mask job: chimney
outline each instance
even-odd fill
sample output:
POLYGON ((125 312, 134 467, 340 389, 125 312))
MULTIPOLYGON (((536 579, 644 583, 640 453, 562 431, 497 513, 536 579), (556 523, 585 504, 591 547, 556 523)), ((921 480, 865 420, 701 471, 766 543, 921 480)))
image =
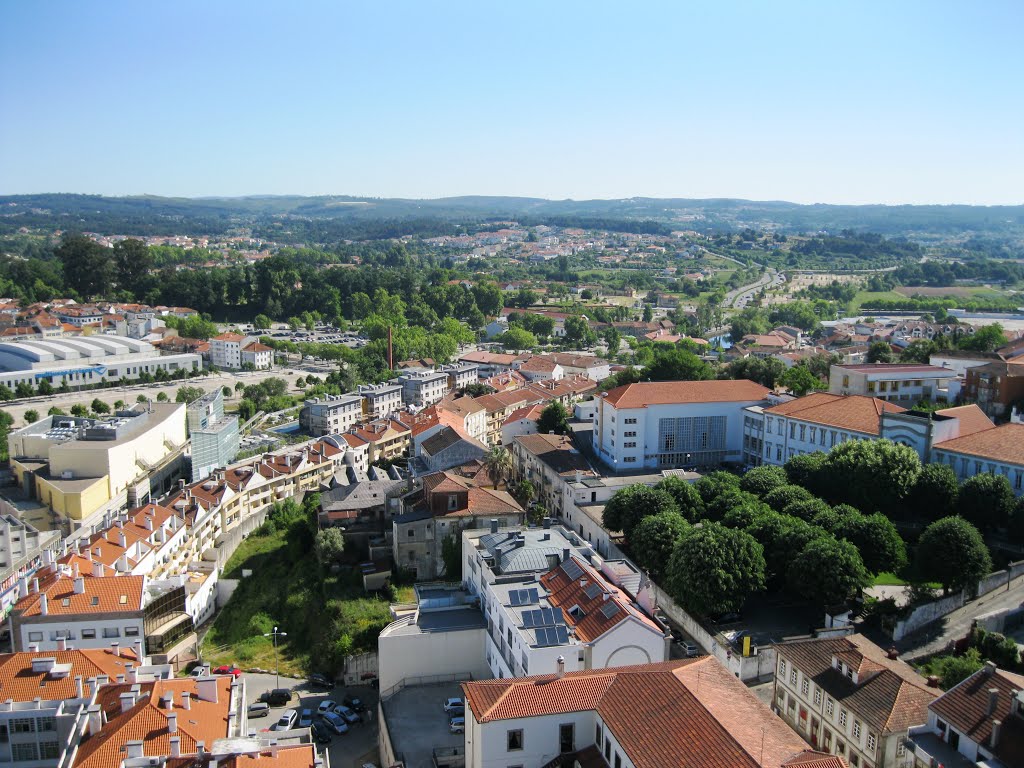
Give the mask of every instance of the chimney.
POLYGON ((203 701, 211 703, 218 703, 218 680, 214 677, 201 677, 196 680, 197 697, 203 701))
POLYGON ((174 758, 178 758, 181 754, 180 743, 180 736, 173 736, 169 738, 170 746, 170 756, 174 758))
POLYGON ((143 742, 140 740, 126 742, 124 748, 128 759, 140 758, 144 756, 143 747, 143 742))
POLYGON ((39 651, 39 647, 38 643, 33 643, 28 645, 28 649, 30 653, 35 653, 39 651))
POLYGON ((44 616, 48 615, 48 599, 46 594, 42 593, 39 597, 39 610, 41 615, 44 616))
POLYGON ((191 706, 191 691, 182 691, 182 708, 186 710, 190 710, 191 706))
POLYGON ((991 715, 995 713, 997 705, 999 692, 998 688, 993 687, 988 689, 988 697, 987 714, 991 715))
POLYGON ((560 655, 557 659, 557 678, 563 678, 565 671, 565 661, 564 656, 560 655))
POLYGON ((100 706, 94 704, 88 708, 88 730, 90 735, 95 736, 100 733, 104 722, 104 715, 100 706))
POLYGON ((77 579, 80 575, 80 570, 79 565, 76 560, 73 564, 72 573, 73 577, 77 579))
MULTIPOLYGON (((105 569, 103 564, 98 561, 94 561, 92 569, 92 577, 103 577, 105 569)), ((97 551, 97 557, 99 554, 97 551)))
POLYGON ((609 600, 611 596, 609 592, 604 592, 603 595, 603 601, 605 601, 605 602, 609 600))
POLYGON ((178 731, 177 717, 177 713, 172 712, 167 715, 167 726, 169 734, 176 734, 178 731))
POLYGON ((126 666, 126 676, 128 682, 134 684, 138 682, 138 670, 133 664, 129 663, 126 666))
POLYGON ((111 651, 114 656, 120 657, 120 644, 117 640, 111 643, 111 651))
POLYGON ((76 691, 76 698, 84 698, 84 691, 83 680, 81 675, 77 675, 74 679, 76 691))
POLYGON ((991 726, 991 732, 989 748, 995 749, 998 743, 1001 729, 1001 721, 997 719, 993 719, 991 726))
POLYGON ((39 592, 39 582, 38 578, 32 578, 32 593, 35 594, 39 592))
POLYGON ((144 525, 148 531, 153 531, 153 519, 148 514, 144 519, 144 525))
POLYGON ((498 532, 498 521, 495 517, 490 520, 490 532, 493 534, 498 532))
POLYGON ((205 741, 196 741, 196 753, 199 755, 205 754, 205 741))
POLYGON ((127 679, 125 674, 118 674, 116 677, 116 682, 120 684, 126 683, 127 679))
POLYGON ((22 599, 28 596, 29 591, 28 586, 28 580, 26 576, 21 576, 18 581, 19 595, 19 599, 22 599))
POLYGON ((73 590, 75 594, 85 594, 85 587, 84 578, 80 576, 73 579, 73 590))
POLYGON ((544 517, 542 523, 544 529, 550 529, 551 525, 551 521, 552 522, 550 517, 544 517))
POLYGON ((124 713, 132 709, 136 703, 135 694, 132 690, 124 693, 120 694, 121 712, 124 713))
POLYGON ((140 638, 135 641, 133 645, 136 659, 139 666, 145 665, 145 662, 143 640, 140 638))
POLYGON ((888 650, 886 655, 888 659, 893 660, 897 660, 899 656, 899 651, 895 646, 891 646, 888 650))
POLYGON ((581 589, 586 587, 589 581, 585 578, 581 578, 579 583, 581 589))
POLYGON ((161 706, 165 709, 170 710, 174 710, 174 694, 173 690, 165 691, 161 697, 161 706))
POLYGON ((57 651, 67 651, 67 639, 63 636, 58 638, 57 643, 57 651))

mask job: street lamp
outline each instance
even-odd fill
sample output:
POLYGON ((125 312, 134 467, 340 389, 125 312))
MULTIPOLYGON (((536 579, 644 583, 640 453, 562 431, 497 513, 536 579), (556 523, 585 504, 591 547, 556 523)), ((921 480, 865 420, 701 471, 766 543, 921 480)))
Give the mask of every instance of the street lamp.
POLYGON ((287 633, 280 631, 278 627, 275 626, 272 632, 263 634, 264 637, 273 637, 273 641, 275 654, 275 666, 276 688, 280 688, 278 649, 277 651, 279 637, 287 637, 287 633))

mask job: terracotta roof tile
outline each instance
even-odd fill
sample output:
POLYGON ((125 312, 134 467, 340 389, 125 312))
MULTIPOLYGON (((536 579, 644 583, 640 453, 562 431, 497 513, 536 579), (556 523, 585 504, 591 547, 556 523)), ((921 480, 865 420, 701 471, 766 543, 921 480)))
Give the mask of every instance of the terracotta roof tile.
POLYGON ((118 675, 126 674, 126 665, 137 661, 132 648, 121 649, 119 657, 108 649, 80 649, 60 651, 25 652, 0 655, 0 700, 12 699, 17 702, 33 701, 37 696, 45 700, 72 698, 77 695, 75 677, 80 675, 84 681, 104 674, 113 681, 118 675), (53 677, 47 672, 33 672, 33 659, 54 658, 57 665, 71 665, 71 671, 59 677, 53 677))
POLYGON ((1024 465, 1024 424, 1016 423, 1009 423, 996 427, 935 444, 934 449, 953 452, 1020 465, 1024 465))
POLYGON ((959 432, 958 437, 963 437, 996 427, 993 423, 977 404, 972 404, 940 410, 938 413, 945 417, 952 417, 959 420, 959 432))
POLYGON ((749 380, 715 380, 703 381, 644 382, 624 385, 611 390, 605 398, 607 403, 617 408, 641 408, 649 405, 724 402, 761 401, 766 397, 770 390, 749 380))
POLYGON ((879 435, 880 413, 897 413, 906 411, 906 409, 894 404, 875 398, 857 395, 844 396, 826 393, 814 393, 783 404, 764 409, 764 414, 785 416, 796 420, 848 429, 866 434, 879 435))
POLYGON ((991 737, 992 721, 997 718, 1007 725, 1010 721, 1011 691, 1024 690, 1024 676, 984 667, 942 695, 931 704, 930 709, 958 731, 977 743, 989 744, 991 737), (995 711, 989 714, 989 689, 996 689, 995 711))

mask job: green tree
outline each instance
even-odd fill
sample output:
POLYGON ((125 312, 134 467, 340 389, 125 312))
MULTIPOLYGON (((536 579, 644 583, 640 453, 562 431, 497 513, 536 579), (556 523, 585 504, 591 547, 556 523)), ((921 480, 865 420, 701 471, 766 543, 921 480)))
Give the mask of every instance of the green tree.
POLYGON ((683 381, 708 380, 713 378, 713 368, 686 347, 675 345, 655 344, 653 352, 653 360, 644 373, 644 379, 648 381, 683 381))
POLYGON ((930 463, 923 466, 907 501, 919 519, 934 520, 955 514, 960 490, 958 480, 954 471, 948 464, 930 463))
POLYGON ((917 571, 924 580, 939 582, 946 592, 970 587, 989 572, 992 566, 990 554, 978 530, 961 517, 953 516, 935 521, 926 528, 919 539, 915 556, 917 571))
POLYGON ((169 398, 165 391, 160 391, 157 395, 156 400, 159 402, 168 402, 169 398))
POLYGON ((830 606, 843 602, 858 590, 868 586, 869 577, 857 548, 852 543, 829 536, 820 536, 809 541, 792 562, 787 571, 787 582, 791 591, 820 606, 830 606))
POLYGON ((621 333, 614 326, 610 326, 603 330, 601 335, 607 346, 609 356, 613 356, 617 354, 621 345, 621 333))
POLYGON ((24 417, 26 424, 32 424, 39 420, 39 412, 33 409, 25 410, 24 417))
POLYGON ((268 330, 272 328, 272 320, 266 314, 257 314, 254 319, 253 323, 255 330, 268 330))
POLYGON ((975 351, 991 352, 1007 344, 1007 339, 1000 324, 994 323, 977 329, 974 334, 962 337, 959 346, 964 349, 975 351))
POLYGON ((503 333, 499 338, 499 342, 506 348, 518 351, 534 349, 538 344, 538 340, 533 334, 521 328, 513 327, 503 333))
POLYGON ((602 519, 604 527, 611 531, 622 531, 628 540, 636 526, 646 517, 669 511, 679 513, 673 495, 664 490, 653 488, 640 484, 634 484, 615 493, 605 506, 602 519))
POLYGON ((960 487, 957 506, 960 516, 982 531, 1005 527, 1008 522, 1016 500, 1014 493, 1009 481, 1005 476, 986 473, 981 473, 968 478, 960 487))
MULTIPOLYGON (((54 389, 50 381, 44 378, 39 380, 37 388, 39 395, 46 396, 53 394, 54 389)), ((4 389, 8 389, 5 386, 4 389)))
POLYGON ((73 416, 81 418, 86 418, 89 414, 89 410, 84 404, 78 403, 73 405, 72 404, 70 411, 73 416))
POLYGON ((675 545, 690 529, 689 524, 683 516, 674 511, 665 511, 642 519, 635 527, 629 541, 630 552, 637 563, 654 578, 660 578, 667 566, 675 545))
POLYGON ((511 453, 505 448, 501 446, 492 446, 484 456, 483 461, 488 475, 492 481, 495 489, 508 477, 511 472, 513 464, 511 453))
POLYGON ((785 371, 778 380, 780 384, 799 397, 804 397, 809 391, 826 389, 827 385, 814 375, 805 365, 794 365, 785 371))
POLYGON ((1007 525, 1008 535, 1011 541, 1018 545, 1024 544, 1024 496, 1018 498, 1010 515, 1007 525))
POLYGON ((314 553, 322 569, 327 570, 339 562, 343 555, 345 547, 345 539, 340 529, 333 527, 318 531, 315 535, 314 544, 314 553))
POLYGON ((205 395, 205 390, 199 387, 189 386, 182 386, 177 390, 175 402, 188 404, 200 399, 205 395))
POLYGON ((790 483, 804 488, 814 493, 820 493, 828 484, 826 473, 827 456, 821 452, 812 453, 795 455, 786 461, 784 469, 790 483))
POLYGON ((61 244, 54 252, 63 266, 63 272, 66 285, 86 299, 90 299, 109 289, 114 277, 115 269, 112 251, 100 245, 84 235, 66 235, 61 244))
POLYGON ((920 459, 913 448, 886 440, 851 440, 837 446, 829 452, 826 462, 829 480, 829 495, 835 500, 847 502, 861 510, 877 510, 890 514, 899 509, 912 492, 921 470, 920 459))
POLYGON ((52 406, 47 412, 49 416, 63 416, 68 414, 60 408, 56 406, 52 406))
POLYGON ((542 434, 553 434, 564 435, 569 432, 569 415, 566 409, 560 401, 554 400, 543 409, 538 420, 537 425, 538 432, 542 434))
POLYGON ((667 492, 672 496, 681 515, 690 522, 696 522, 704 517, 704 504, 700 494, 693 484, 676 475, 670 475, 656 484, 655 488, 667 492))
POLYGON ((34 396, 36 394, 31 385, 25 382, 20 382, 16 385, 15 392, 16 398, 25 398, 34 396))
POLYGON ((565 343, 572 346, 585 347, 593 346, 596 342, 596 334, 590 327, 586 319, 580 316, 571 316, 566 318, 564 323, 565 333, 565 343))
POLYGON ((136 293, 144 287, 145 279, 150 271, 154 266, 154 258, 147 245, 141 240, 134 238, 127 238, 114 243, 113 253, 118 285, 121 289, 136 293))
POLYGON ((943 690, 948 690, 974 674, 984 666, 984 662, 976 648, 970 648, 961 656, 943 656, 933 660, 929 670, 940 678, 940 685, 943 690))
POLYGON ((781 589, 785 584, 786 576, 790 563, 803 549, 809 541, 825 534, 823 530, 815 527, 800 519, 772 512, 757 517, 745 530, 763 546, 767 569, 766 573, 769 586, 773 589, 781 589))
POLYGON ((693 484, 705 505, 711 502, 720 495, 730 493, 739 490, 740 480, 738 476, 726 471, 719 470, 708 474, 700 478, 693 484))
POLYGON ((823 500, 816 498, 795 501, 785 506, 782 510, 783 514, 793 516, 808 522, 812 521, 819 515, 823 513, 829 513, 833 511, 831 507, 823 500))
POLYGON ((516 500, 525 508, 533 501, 536 495, 536 491, 534 486, 530 481, 523 479, 514 484, 511 489, 511 493, 516 500))
POLYGON ((454 531, 442 540, 441 554, 444 571, 443 576, 450 581, 462 581, 462 562, 461 539, 457 532, 454 531))
POLYGON ((781 467, 767 465, 753 468, 747 471, 740 480, 740 489, 758 496, 763 497, 776 488, 788 484, 788 479, 785 470, 781 467))
POLYGON ((776 488, 771 491, 764 496, 763 500, 774 510, 781 513, 785 509, 796 502, 809 501, 814 500, 814 496, 804 488, 794 485, 784 485, 776 488))
POLYGON ((90 405, 91 412, 98 414, 109 414, 111 409, 109 405, 98 398, 95 398, 90 405))
POLYGON ((677 543, 670 558, 667 571, 667 586, 674 599, 690 611, 703 615, 739 610, 750 595, 763 590, 765 586, 765 561, 763 548, 754 538, 742 531, 730 529, 716 523, 708 523, 692 530, 677 543))
POLYGON ((906 545, 893 523, 880 512, 869 515, 851 514, 839 515, 839 522, 835 534, 837 538, 846 539, 856 546, 868 571, 875 574, 885 571, 899 573, 908 563, 906 545))
POLYGON ((875 341, 870 344, 867 354, 866 359, 869 364, 884 363, 891 363, 895 362, 895 356, 890 345, 883 341, 875 341))

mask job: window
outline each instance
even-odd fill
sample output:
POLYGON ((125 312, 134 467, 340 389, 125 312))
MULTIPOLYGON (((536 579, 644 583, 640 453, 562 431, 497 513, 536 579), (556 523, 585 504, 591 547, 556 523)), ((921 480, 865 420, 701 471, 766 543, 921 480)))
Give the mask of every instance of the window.
POLYGON ((839 720, 840 725, 845 727, 847 725, 848 715, 847 711, 844 709, 840 709, 839 720))
POLYGON ((809 695, 809 680, 805 677, 801 683, 801 693, 805 696, 809 695))
POLYGON ((816 688, 814 692, 814 702, 815 706, 820 706, 822 697, 821 690, 816 688))
POLYGON ((800 427, 800 440, 803 441, 805 440, 806 432, 806 425, 801 424, 800 427))
POLYGON ((409 529, 407 533, 407 536, 411 538, 412 537, 415 535, 414 530, 410 529, 409 529))
POLYGON ((55 759, 60 757, 60 746, 58 742, 52 741, 48 741, 39 743, 40 759, 55 759))
POLYGON ((524 749, 523 734, 522 729, 516 729, 507 731, 507 751, 518 751, 524 749))
POLYGON ((779 666, 779 671, 781 676, 785 677, 787 667, 785 659, 781 659, 779 666))
POLYGON ((854 768, 858 768, 859 764, 859 758, 856 753, 851 751, 849 758, 850 765, 854 768))
POLYGON ((43 632, 29 632, 28 635, 29 642, 37 643, 43 641, 43 632))
POLYGON ((625 442, 623 447, 626 448, 634 448, 638 445, 637 444, 634 440, 633 442, 625 442))
POLYGON ((614 768, 621 768, 622 764, 622 758, 620 753, 616 752, 615 757, 614 764, 614 768))
POLYGON ((15 762, 22 761, 38 760, 38 754, 37 745, 33 742, 29 743, 14 743, 11 745, 12 757, 15 762))
POLYGON ((55 717, 51 716, 42 716, 37 719, 37 730, 41 732, 48 731, 56 731, 56 724, 55 717))
POLYGON ((10 721, 10 729, 11 733, 30 733, 35 731, 36 722, 35 718, 15 718, 10 721))
POLYGON ((877 739, 875 734, 869 733, 867 737, 867 751, 872 753, 875 751, 877 739))
POLYGON ((83 629, 81 632, 81 636, 83 640, 86 639, 95 639, 96 635, 96 629, 83 629))
POLYGON ((607 738, 605 742, 604 753, 605 761, 608 762, 611 758, 611 740, 607 738))
POLYGON ((790 683, 794 685, 797 683, 798 673, 796 669, 792 668, 790 672, 790 683))
POLYGON ((596 726, 595 742, 600 750, 602 745, 603 735, 603 729, 601 723, 597 723, 596 726))
POLYGON ((831 717, 834 713, 834 702, 829 698, 826 702, 826 713, 831 717))
POLYGON ((626 456, 628 457, 624 457, 624 462, 627 463, 635 463, 638 459, 634 456, 626 456))
POLYGON ((567 753, 575 751, 574 724, 570 723, 559 725, 559 749, 561 753, 567 753))
POLYGON ((896 755, 898 759, 904 756, 906 752, 905 744, 901 740, 897 746, 896 755))
POLYGON ((853 732, 852 730, 853 737, 859 741, 861 735, 861 731, 862 727, 860 722, 855 719, 853 725, 853 732))

